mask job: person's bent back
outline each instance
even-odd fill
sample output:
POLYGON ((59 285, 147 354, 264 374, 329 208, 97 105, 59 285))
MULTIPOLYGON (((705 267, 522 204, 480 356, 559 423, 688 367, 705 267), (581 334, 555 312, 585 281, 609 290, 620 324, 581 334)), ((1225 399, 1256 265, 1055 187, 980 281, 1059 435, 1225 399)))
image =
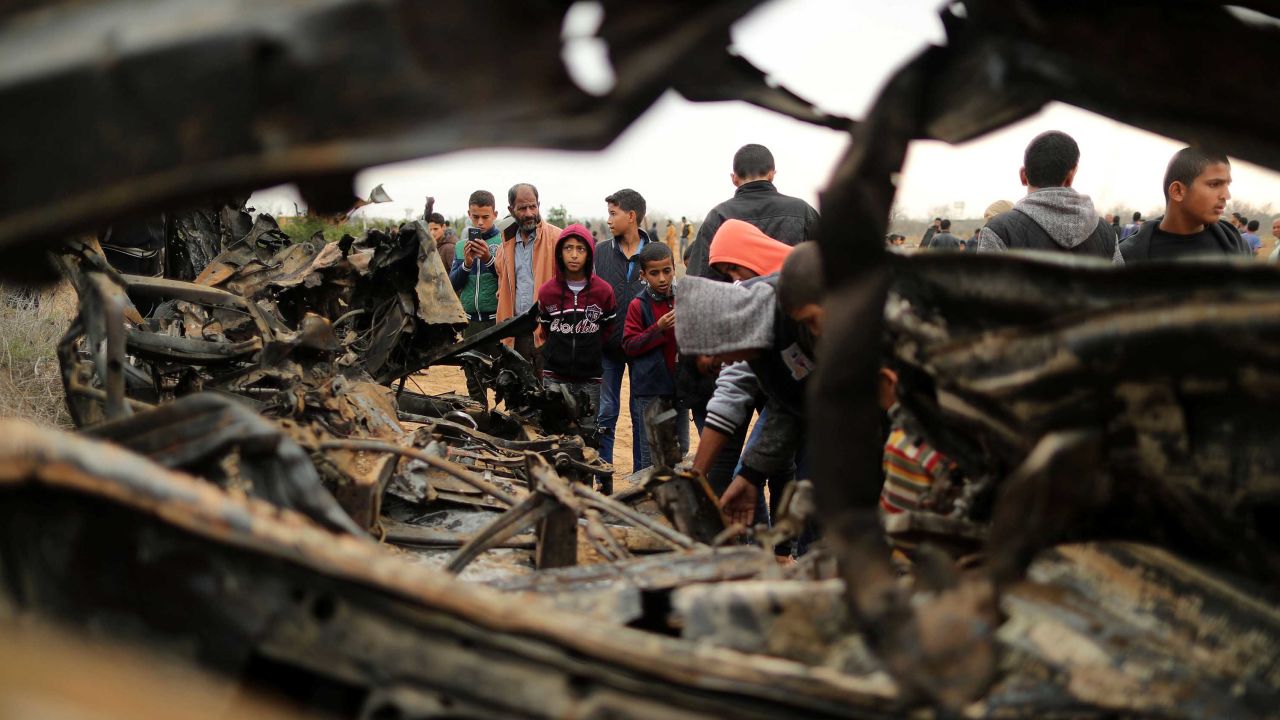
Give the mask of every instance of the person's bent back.
POLYGON ((979 234, 977 252, 1001 252, 1011 250, 1030 250, 1058 252, 1109 259, 1118 264, 1122 263, 1116 236, 1110 225, 1098 216, 1091 199, 1072 188, 1080 157, 1078 145, 1068 134, 1050 130, 1034 138, 1024 152, 1024 164, 1019 173, 1022 184, 1027 187, 1027 195, 1015 204, 1014 209, 992 218, 979 234))

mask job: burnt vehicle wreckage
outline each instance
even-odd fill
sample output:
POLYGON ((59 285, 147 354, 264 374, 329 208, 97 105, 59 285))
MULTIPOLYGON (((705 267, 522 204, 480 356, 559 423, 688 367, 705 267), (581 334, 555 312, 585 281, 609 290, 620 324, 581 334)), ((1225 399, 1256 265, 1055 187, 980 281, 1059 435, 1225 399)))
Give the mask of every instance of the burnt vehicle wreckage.
MULTIPOLYGON (((353 717, 1274 717, 1280 714, 1280 617, 1276 605, 1278 467, 1273 444, 1280 277, 1271 267, 1194 263, 1124 268, 1030 256, 895 256, 882 247, 895 181, 911 139, 961 142, 1006 126, 1056 99, 1279 169, 1280 153, 1267 112, 1243 113, 1166 90, 1166 60, 1151 48, 1196 46, 1207 31, 1230 39, 1240 51, 1233 74, 1179 62, 1181 82, 1231 96, 1270 71, 1278 27, 1216 3, 1189 3, 1172 12, 1150 3, 969 2, 943 11, 947 45, 928 48, 894 74, 862 122, 822 115, 728 51, 728 27, 757 3, 600 2, 616 84, 604 102, 578 89, 560 60, 563 1, 493 29, 506 55, 426 55, 414 38, 502 4, 334 1, 327 3, 72 3, 8 10, 0 35, 4 135, 0 179, 0 236, 7 280, 72 279, 82 308, 58 350, 76 434, 4 420, 0 447, 0 616, 42 619, 95 637, 141 645, 318 712, 353 717), (337 214, 352 207, 351 173, 374 164, 492 143, 600 149, 669 88, 694 101, 739 99, 851 134, 851 147, 822 198, 822 247, 832 296, 809 408, 811 426, 846 428, 842 443, 813 443, 813 485, 798 484, 775 531, 756 530, 757 546, 733 542, 743 528, 725 528, 701 480, 675 468, 662 407, 648 417, 658 466, 632 489, 605 497, 590 482, 608 469, 574 431, 574 399, 542 392, 524 360, 496 341, 530 324, 527 316, 455 345, 460 310, 420 223, 331 243, 288 236, 268 218, 242 216, 233 194, 292 179, 314 209, 337 214), (917 430, 955 459, 964 476, 934 491, 938 514, 905 518, 892 532, 969 540, 984 561, 960 568, 943 554, 924 552, 909 582, 893 573, 875 509, 880 486, 880 422, 873 379, 884 361, 900 373, 899 401, 917 430), (117 272, 89 230, 106 224, 162 235, 171 278, 117 272), (409 393, 402 378, 436 364, 461 364, 498 394, 502 409, 465 397, 409 393), (823 525, 823 543, 794 568, 777 567, 767 549, 812 514, 823 525), (452 77, 510 89, 497 107, 452 77), (1133 43, 1098 28, 1137 28, 1149 40, 1133 43), (603 562, 576 565, 579 536, 603 562), (503 82, 513 64, 528 82, 503 82)), ((1241 2, 1256 14, 1280 16, 1273 2, 1241 2)))

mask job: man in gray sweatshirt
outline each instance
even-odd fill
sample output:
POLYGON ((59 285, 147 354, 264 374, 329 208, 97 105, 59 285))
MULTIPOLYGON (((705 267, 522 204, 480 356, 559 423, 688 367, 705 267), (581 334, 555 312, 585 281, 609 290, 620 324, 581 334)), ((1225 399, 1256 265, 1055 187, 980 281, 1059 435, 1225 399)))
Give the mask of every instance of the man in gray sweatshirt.
MULTIPOLYGON (((767 477, 787 472, 803 448, 804 426, 804 384, 814 367, 813 335, 783 312, 776 295, 776 274, 734 285, 687 276, 680 284, 682 315, 676 326, 677 343, 683 353, 711 356, 723 363, 745 362, 766 399, 760 433, 742 455, 740 470, 720 499, 729 520, 747 525, 754 523, 760 488, 767 477)), ((804 476, 803 461, 797 473, 804 476)))
POLYGON ((1123 264, 1115 232, 1097 213, 1090 198, 1071 188, 1078 167, 1080 152, 1075 140, 1061 131, 1048 131, 1035 137, 1024 151, 1024 163, 1019 173, 1021 183, 1027 187, 1027 195, 1015 204, 1014 209, 992 218, 979 234, 978 252, 1002 252, 1010 250, 1033 250, 1065 253, 1109 259, 1116 264, 1123 264))

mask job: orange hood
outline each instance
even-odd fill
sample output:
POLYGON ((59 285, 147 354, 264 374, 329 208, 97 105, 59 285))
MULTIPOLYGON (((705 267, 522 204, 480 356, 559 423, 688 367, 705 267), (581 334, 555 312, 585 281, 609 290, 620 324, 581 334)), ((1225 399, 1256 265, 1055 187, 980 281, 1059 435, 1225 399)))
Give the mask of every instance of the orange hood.
POLYGON ((721 263, 731 263, 751 270, 759 276, 769 275, 780 271, 783 263, 793 247, 769 237, 752 224, 741 220, 729 219, 722 224, 715 234, 710 245, 709 260, 710 264, 721 263))

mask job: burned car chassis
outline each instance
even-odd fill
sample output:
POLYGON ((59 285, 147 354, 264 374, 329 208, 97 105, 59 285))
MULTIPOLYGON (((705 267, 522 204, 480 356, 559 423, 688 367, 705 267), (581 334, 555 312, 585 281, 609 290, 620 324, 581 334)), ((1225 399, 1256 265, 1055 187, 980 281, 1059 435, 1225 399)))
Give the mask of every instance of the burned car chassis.
MULTIPOLYGON (((414 54, 400 27, 421 27, 428 15, 407 3, 351 2, 297 11, 321 37, 355 23, 393 41, 333 55, 300 51, 274 30, 290 11, 267 4, 240 17, 229 2, 211 12, 240 77, 273 80, 329 74, 348 90, 373 77, 388 103, 408 87, 403 114, 378 121, 355 111, 321 124, 304 111, 312 96, 278 91, 252 105, 224 103, 228 128, 275 130, 266 138, 235 132, 166 152, 135 152, 146 138, 125 139, 114 163, 48 169, 74 179, 41 196, 11 183, 0 201, 0 244, 11 247, 200 194, 296 178, 314 206, 337 211, 350 201, 350 172, 372 163, 488 142, 599 147, 670 86, 698 101, 737 96, 822 125, 852 128, 853 145, 822 198, 824 259, 833 292, 810 411, 813 427, 842 427, 851 441, 813 446, 817 506, 840 580, 815 565, 789 581, 698 583, 778 577, 766 557, 750 548, 700 548, 688 576, 654 571, 644 558, 539 574, 512 596, 401 562, 359 536, 378 522, 384 475, 365 485, 356 531, 345 527, 312 484, 249 483, 269 503, 225 492, 99 441, 6 427, 1 445, 3 606, 156 647, 334 714, 365 716, 903 716, 931 704, 965 716, 1274 717, 1280 681, 1272 519, 1278 494, 1268 432, 1249 432, 1233 444, 1231 422, 1244 415, 1269 424, 1272 303, 1280 286, 1270 268, 1114 270, 1024 258, 892 259, 881 247, 894 185, 911 139, 969 140, 1009 123, 1057 98, 1173 137, 1208 143, 1271 167, 1280 167, 1280 150, 1264 117, 1206 111, 1191 94, 1170 95, 1151 43, 1124 42, 1096 28, 1140 28, 1169 46, 1185 47, 1212 31, 1232 38, 1242 50, 1238 70, 1226 78, 1185 67, 1187 83, 1232 93, 1269 74, 1276 31, 1207 1, 1164 13, 1143 2, 1074 5, 972 1, 943 13, 949 45, 927 49, 895 74, 860 125, 822 116, 722 50, 728 24, 753 3, 710 3, 691 18, 685 5, 607 3, 603 26, 620 82, 608 104, 577 91, 558 62, 559 3, 548 7, 521 51, 547 87, 511 99, 512 114, 459 139, 446 125, 466 120, 473 101, 459 98, 439 126, 427 123, 425 75, 450 69, 414 54), (873 383, 884 338, 904 378, 902 399, 931 441, 957 458, 985 496, 992 522, 985 569, 958 577, 953 567, 925 564, 907 589, 889 571, 874 509, 879 489, 879 423, 873 383), (1257 372, 1238 377, 1214 373, 1212 352, 1160 374, 1139 368, 1144 342, 1166 347, 1180 338, 1247 361, 1257 372), (636 27, 662 27, 678 17, 685 30, 650 48, 626 42, 636 27), (1158 548, 1117 543, 1049 548, 1061 542, 1118 539, 1146 541, 1213 564, 1213 571, 1158 548), (1079 300, 1066 313, 1027 314, 1028 300, 1052 306, 1051 289, 1079 300), (1087 374, 1088 413, 1054 392, 1087 374), (1133 282, 1157 307, 1129 309, 1133 282), (1256 349, 1231 343, 1227 325, 1257 341, 1256 349), (1045 365, 1055 349, 1072 359, 1066 370, 1045 365), (957 293, 941 292, 943 272, 961 280, 957 293), (202 632, 189 608, 223 633, 202 632), (119 192, 85 199, 113 179, 119 192)), ((129 306, 103 270, 78 289, 102 310, 74 329, 62 351, 72 368, 77 336, 100 378, 72 373, 67 387, 87 415, 102 407, 104 437, 127 442, 129 415, 147 408, 129 390, 130 354, 308 354, 326 339, 293 322, 285 343, 209 346, 128 335, 129 306)), ((483 431, 440 418, 466 404, 418 397, 424 413, 390 410, 392 419, 434 419, 426 434, 470 432, 466 453, 489 455, 483 431)), ((1 151, 17 168, 63 154, 8 142, 1 151)), ((244 418, 234 426, 241 445, 288 444, 244 418)), ((313 433, 295 441, 311 457, 351 439, 313 433)), ((14 126, 44 122, 43 103, 15 102, 14 126)), ((155 39, 143 32, 124 54, 145 69, 155 39)), ((75 71, 21 89, 54 98, 75 71)), ((553 481, 543 492, 569 507, 577 501, 553 481)), ((497 81, 503 68, 483 63, 465 71, 497 81)), ((102 115, 126 125, 130 112, 112 102, 102 115)), ((436 10, 446 19, 462 12, 462 3, 442 2, 436 10)), ((586 454, 560 467, 591 475, 586 454)), ((177 50, 201 47, 198 35, 179 37, 177 50)), ((514 524, 498 543, 525 544, 514 524)), ((1237 3, 1275 17, 1272 3, 1237 3)), ((0 47, 27 48, 11 34, 0 47)), ((604 556, 614 548, 595 528, 604 556)))

